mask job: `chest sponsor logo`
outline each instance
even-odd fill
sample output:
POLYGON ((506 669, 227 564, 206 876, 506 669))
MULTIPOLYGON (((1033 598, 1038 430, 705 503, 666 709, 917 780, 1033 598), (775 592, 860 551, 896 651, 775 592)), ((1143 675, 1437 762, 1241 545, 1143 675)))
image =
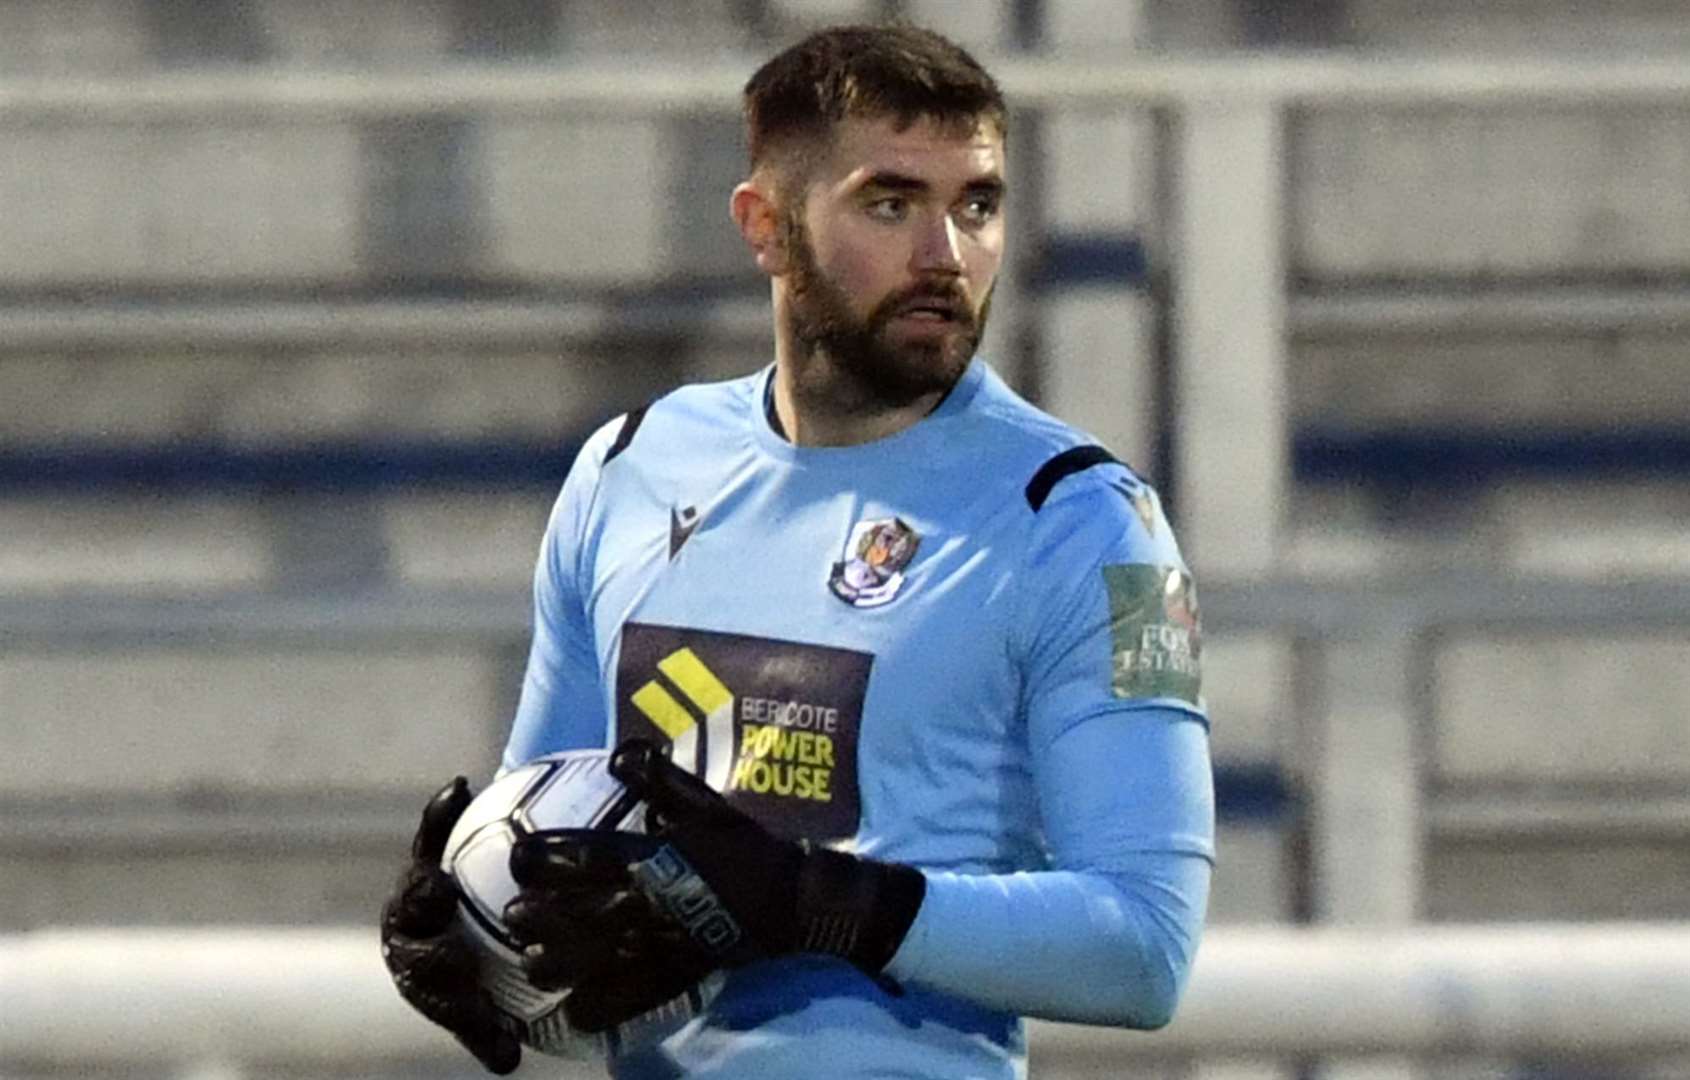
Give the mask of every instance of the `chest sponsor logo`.
POLYGON ((828 586, 835 596, 856 607, 875 607, 890 602, 897 594, 905 580, 903 571, 913 559, 921 539, 920 534, 899 518, 860 521, 851 529, 842 558, 832 566, 828 586))
POLYGON ((873 655, 850 650, 684 628, 629 623, 624 626, 617 676, 617 738, 640 736, 668 745, 673 761, 696 774, 777 835, 825 841, 854 837, 860 821, 857 742, 873 655))
POLYGON ((1198 706, 1201 692, 1201 631, 1197 597, 1191 575, 1179 567, 1138 564, 1103 566, 1110 611, 1112 646, 1112 693, 1119 698, 1175 698, 1198 706))

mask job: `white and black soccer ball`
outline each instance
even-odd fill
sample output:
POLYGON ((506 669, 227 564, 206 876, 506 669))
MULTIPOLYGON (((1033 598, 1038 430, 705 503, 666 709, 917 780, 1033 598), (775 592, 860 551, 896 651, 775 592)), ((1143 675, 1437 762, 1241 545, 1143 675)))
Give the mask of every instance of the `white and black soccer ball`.
POLYGON ((692 990, 601 1035, 587 1035, 569 1028, 561 1005, 568 993, 539 990, 527 980, 503 919, 503 909, 518 891, 508 863, 515 840, 537 830, 557 828, 597 828, 643 833, 645 807, 608 772, 609 750, 580 750, 548 755, 498 777, 469 804, 450 834, 441 863, 461 892, 460 917, 467 938, 479 953, 483 983, 498 1008, 512 1019, 520 1042, 544 1053, 575 1059, 631 1050, 665 1035, 703 1008, 721 987, 721 973, 711 975, 692 990))

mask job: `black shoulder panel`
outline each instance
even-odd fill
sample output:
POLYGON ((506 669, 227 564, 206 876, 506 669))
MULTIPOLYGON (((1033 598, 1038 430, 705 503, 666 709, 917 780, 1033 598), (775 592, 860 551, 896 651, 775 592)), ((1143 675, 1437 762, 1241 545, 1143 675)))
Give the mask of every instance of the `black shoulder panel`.
POLYGON ((643 405, 627 413, 614 441, 607 452, 604 462, 606 465, 629 446, 650 405, 643 405))
POLYGON ((1068 449, 1054 456, 1041 466, 1026 486, 1025 496, 1032 510, 1036 513, 1040 510, 1056 485, 1067 476, 1086 470, 1096 465, 1110 463, 1121 464, 1107 449, 1098 445, 1083 445, 1068 449))

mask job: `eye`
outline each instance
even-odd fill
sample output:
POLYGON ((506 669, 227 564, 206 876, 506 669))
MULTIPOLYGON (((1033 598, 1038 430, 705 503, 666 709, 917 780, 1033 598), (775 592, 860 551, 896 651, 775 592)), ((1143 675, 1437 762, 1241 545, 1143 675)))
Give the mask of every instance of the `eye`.
POLYGON ((874 200, 867 204, 866 211, 871 217, 884 222, 902 222, 909 214, 909 201, 901 196, 885 196, 874 200))
POLYGON ((997 216, 1000 208, 1000 196, 994 194, 982 193, 969 196, 961 205, 958 214, 959 221, 965 226, 972 227, 983 226, 997 216))

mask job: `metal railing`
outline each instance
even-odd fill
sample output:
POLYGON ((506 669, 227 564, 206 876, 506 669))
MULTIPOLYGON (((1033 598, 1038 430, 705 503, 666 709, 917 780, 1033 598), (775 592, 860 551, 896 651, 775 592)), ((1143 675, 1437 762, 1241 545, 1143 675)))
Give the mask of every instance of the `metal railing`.
MULTIPOLYGON (((1372 1055, 1476 1056, 1613 1064, 1690 1053, 1690 928, 1636 924, 1583 926, 1439 927, 1396 932, 1216 927, 1204 939, 1181 1010, 1172 1025, 1155 1034, 1033 1021, 1029 1032, 1034 1074, 1048 1079, 1104 1075, 1149 1059, 1185 1061, 1372 1055)), ((368 1071, 456 1063, 474 1071, 460 1047, 408 1009, 390 987, 371 928, 294 930, 234 928, 215 930, 51 931, 0 938, 0 1066, 58 1070, 77 1076, 98 1068, 218 1069, 218 1076, 239 1077, 247 1066, 334 1067, 368 1071)), ((599 1065, 547 1061, 547 1073, 571 1078, 603 1075, 599 1065)))

